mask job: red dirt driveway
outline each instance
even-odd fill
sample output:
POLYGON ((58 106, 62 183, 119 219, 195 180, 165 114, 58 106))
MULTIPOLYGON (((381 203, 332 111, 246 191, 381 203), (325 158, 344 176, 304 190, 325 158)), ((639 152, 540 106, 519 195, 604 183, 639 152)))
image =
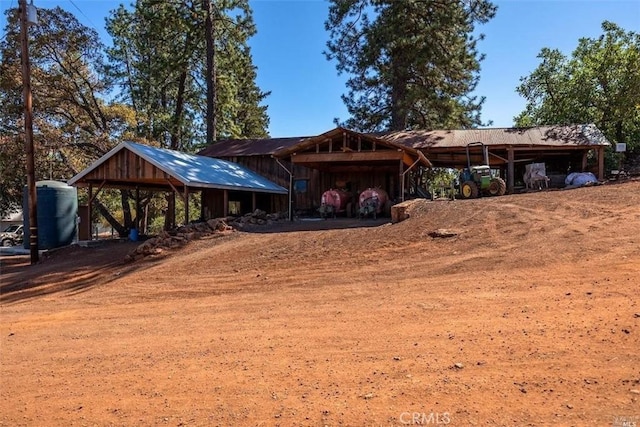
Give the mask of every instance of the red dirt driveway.
POLYGON ((463 201, 415 202, 406 221, 394 224, 319 230, 281 228, 270 233, 238 232, 191 242, 187 246, 128 264, 122 261, 134 243, 112 243, 92 248, 65 248, 33 267, 25 257, 3 257, 0 305, 0 426, 48 426, 61 425, 275 426, 532 425, 640 425, 640 181, 463 201), (456 235, 445 238, 431 237, 435 229, 448 229, 456 235))

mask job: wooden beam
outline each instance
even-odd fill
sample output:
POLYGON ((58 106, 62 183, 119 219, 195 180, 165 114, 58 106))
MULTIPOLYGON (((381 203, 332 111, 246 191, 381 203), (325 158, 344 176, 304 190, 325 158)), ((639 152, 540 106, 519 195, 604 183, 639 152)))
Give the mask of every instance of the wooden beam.
POLYGON ((229 197, 228 190, 224 189, 226 190, 223 190, 223 216, 226 217, 229 215, 229 197))
MULTIPOLYGON (((103 180, 99 186, 99 187, 94 195, 89 197, 89 203, 93 203, 93 202, 105 185, 106 184, 106 180, 103 180)), ((91 186, 90 187, 91 189, 91 186)))
POLYGON ((186 201, 180 191, 175 187, 171 181, 167 179, 167 181, 169 185, 173 190, 174 192, 180 196, 183 201, 183 202, 187 202, 186 201))
POLYGON ((88 206, 88 219, 87 223, 88 235, 88 240, 92 240, 92 211, 93 191, 93 187, 91 183, 89 184, 88 193, 88 197, 89 201, 88 206))
POLYGON ((515 185, 515 178, 514 155, 514 151, 513 147, 508 147, 507 150, 507 191, 509 194, 513 194, 515 185))
POLYGON ((603 181, 604 177, 604 163, 605 151, 604 147, 600 147, 597 151, 598 163, 598 179, 603 181))
POLYGON ((508 159, 506 159, 493 153, 489 152, 489 156, 492 156, 500 160, 505 163, 508 163, 508 159))
POLYGON ((184 188, 184 195, 185 215, 185 219, 184 223, 185 225, 189 224, 189 187, 185 185, 184 188))
POLYGON ((408 166, 410 166, 415 163, 416 159, 415 159, 410 156, 409 156, 407 152, 403 152, 402 162, 408 166))
POLYGON ((292 157, 293 163, 331 162, 357 162, 393 160, 402 160, 404 153, 403 151, 384 151, 368 152, 344 152, 322 153, 300 153, 292 157))

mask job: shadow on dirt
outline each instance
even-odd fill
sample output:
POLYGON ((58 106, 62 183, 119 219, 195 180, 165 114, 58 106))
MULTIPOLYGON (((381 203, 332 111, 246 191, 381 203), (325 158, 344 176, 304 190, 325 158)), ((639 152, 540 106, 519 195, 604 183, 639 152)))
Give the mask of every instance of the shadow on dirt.
POLYGON ((0 283, 0 303, 5 304, 15 303, 37 297, 61 292, 80 293, 99 285, 106 284, 131 272, 152 265, 154 261, 131 264, 125 264, 124 259, 125 255, 139 243, 136 242, 108 241, 98 246, 86 248, 75 245, 57 249, 41 257, 40 262, 34 265, 30 265, 30 257, 25 255, 0 257, 0 266, 2 273, 2 279, 0 283))
POLYGON ((315 231, 340 229, 361 228, 377 227, 391 222, 390 218, 386 217, 357 219, 359 218, 343 218, 343 217, 323 219, 314 217, 312 218, 298 218, 291 221, 284 220, 276 222, 270 225, 259 225, 245 224, 237 229, 243 231, 253 233, 279 233, 309 231, 315 231))

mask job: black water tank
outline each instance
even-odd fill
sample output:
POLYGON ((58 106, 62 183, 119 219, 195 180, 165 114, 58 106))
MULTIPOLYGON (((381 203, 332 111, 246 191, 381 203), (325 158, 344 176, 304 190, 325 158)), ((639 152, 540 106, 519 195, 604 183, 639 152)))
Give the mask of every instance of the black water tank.
MULTIPOLYGON (((36 182, 37 200, 38 249, 42 250, 55 248, 71 244, 76 236, 76 221, 78 209, 77 196, 77 189, 59 181, 40 181, 36 182)), ((30 236, 29 221, 28 188, 25 187, 23 193, 24 231, 24 249, 29 249, 30 245, 29 240, 30 236)))

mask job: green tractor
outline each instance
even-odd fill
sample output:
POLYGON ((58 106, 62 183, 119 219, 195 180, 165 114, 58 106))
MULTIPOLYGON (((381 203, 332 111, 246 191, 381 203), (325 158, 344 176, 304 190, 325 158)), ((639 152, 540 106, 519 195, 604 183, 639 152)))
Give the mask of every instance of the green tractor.
POLYGON ((499 177, 492 177, 488 159, 488 151, 482 142, 473 142, 468 144, 466 148, 467 160, 467 168, 463 169, 459 176, 460 184, 460 198, 467 199, 477 198, 481 195, 501 196, 505 194, 506 190, 506 185, 503 179, 499 177), (481 147, 484 159, 484 165, 471 165, 470 148, 475 146, 481 147))

